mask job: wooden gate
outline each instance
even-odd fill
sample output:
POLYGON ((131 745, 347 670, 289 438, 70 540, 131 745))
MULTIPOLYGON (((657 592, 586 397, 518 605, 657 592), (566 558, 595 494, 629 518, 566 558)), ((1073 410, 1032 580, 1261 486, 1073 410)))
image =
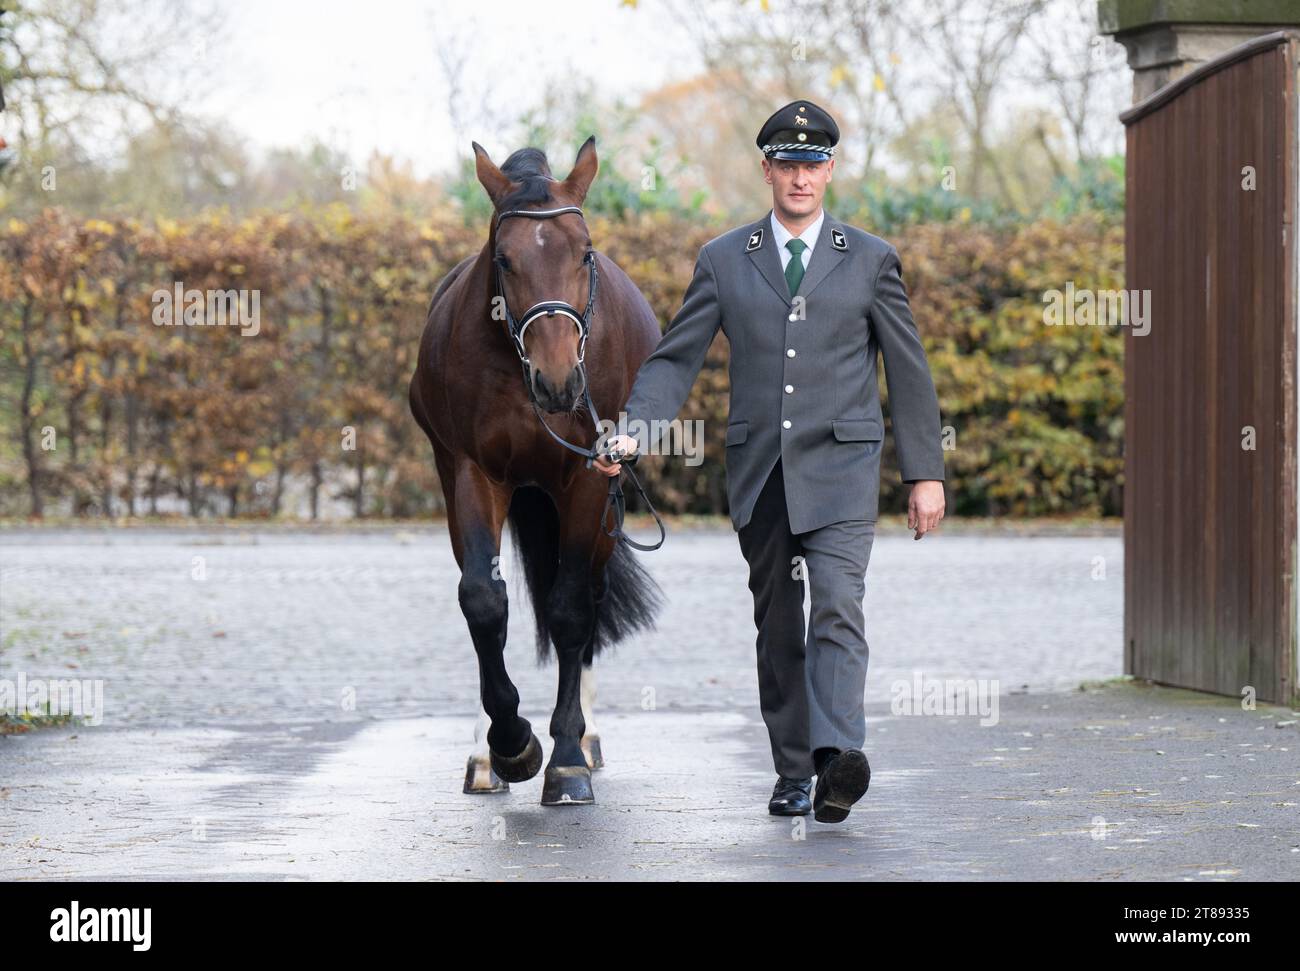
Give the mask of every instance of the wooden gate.
POLYGON ((1169 85, 1120 116, 1127 127, 1126 287, 1149 293, 1149 332, 1126 334, 1125 479, 1125 671, 1139 678, 1232 695, 1251 687, 1261 700, 1292 702, 1296 687, 1297 441, 1297 59, 1300 31, 1281 31, 1245 43, 1169 85))

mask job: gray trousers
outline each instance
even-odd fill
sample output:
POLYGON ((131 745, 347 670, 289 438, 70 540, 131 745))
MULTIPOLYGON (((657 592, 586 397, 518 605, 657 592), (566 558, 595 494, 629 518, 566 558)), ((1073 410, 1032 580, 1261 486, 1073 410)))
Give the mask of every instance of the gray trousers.
POLYGON ((874 538, 875 521, 845 520, 797 535, 789 531, 781 462, 779 458, 757 500, 752 518, 738 533, 741 548, 749 567, 749 588, 753 594, 760 704, 770 740, 775 770, 783 776, 805 778, 814 775, 812 752, 817 748, 860 749, 866 741, 864 701, 868 648, 864 632, 865 575, 874 538), (810 623, 804 624, 804 576, 811 596, 810 623))

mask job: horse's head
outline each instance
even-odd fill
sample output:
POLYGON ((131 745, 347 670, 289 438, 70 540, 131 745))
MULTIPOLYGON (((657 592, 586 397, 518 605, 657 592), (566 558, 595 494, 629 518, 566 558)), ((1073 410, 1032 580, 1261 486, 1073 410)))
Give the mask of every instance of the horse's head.
POLYGON ((548 412, 574 411, 584 391, 584 375, 580 366, 581 324, 564 311, 564 307, 582 312, 588 305, 595 255, 585 221, 580 213, 564 213, 544 218, 500 218, 504 212, 541 212, 568 207, 581 207, 599 167, 593 136, 579 150, 573 169, 564 180, 553 179, 544 153, 532 147, 514 152, 499 169, 478 143, 474 143, 477 176, 495 206, 492 259, 496 266, 507 307, 522 326, 530 390, 538 404, 548 412), (526 320, 530 310, 544 304, 555 304, 555 313, 544 313, 526 320))

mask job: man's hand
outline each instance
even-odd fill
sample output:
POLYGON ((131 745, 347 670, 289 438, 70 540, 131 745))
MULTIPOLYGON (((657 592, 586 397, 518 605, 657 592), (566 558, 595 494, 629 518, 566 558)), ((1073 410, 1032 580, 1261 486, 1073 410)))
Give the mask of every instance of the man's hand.
MULTIPOLYGON (((606 444, 609 451, 619 452, 626 457, 635 454, 638 447, 635 439, 625 435, 618 435, 608 440, 606 444)), ((596 468, 608 476, 615 476, 621 473, 621 466, 619 462, 611 461, 606 456, 600 456, 593 461, 596 468)))
POLYGON ((945 507, 945 498, 942 480, 921 480, 914 483, 911 490, 908 509, 908 528, 916 530, 914 539, 919 540, 928 532, 936 528, 943 518, 945 507))

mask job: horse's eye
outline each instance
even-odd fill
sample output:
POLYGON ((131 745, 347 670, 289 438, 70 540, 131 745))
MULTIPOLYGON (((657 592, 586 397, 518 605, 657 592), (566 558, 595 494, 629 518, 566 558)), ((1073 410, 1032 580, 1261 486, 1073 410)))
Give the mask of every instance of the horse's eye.
POLYGON ((503 271, 509 271, 510 268, 509 261, 503 254, 498 253, 494 258, 494 261, 499 268, 503 271))

